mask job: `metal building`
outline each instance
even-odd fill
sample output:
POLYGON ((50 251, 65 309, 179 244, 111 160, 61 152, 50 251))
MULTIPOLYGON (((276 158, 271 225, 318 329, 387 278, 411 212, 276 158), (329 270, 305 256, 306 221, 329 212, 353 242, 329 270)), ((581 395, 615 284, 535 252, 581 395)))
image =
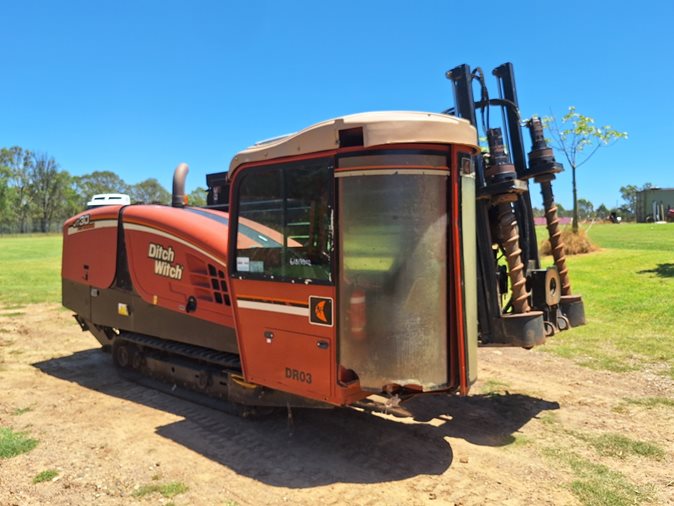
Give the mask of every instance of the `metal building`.
POLYGON ((636 195, 636 222, 649 222, 666 221, 670 210, 674 209, 674 188, 652 188, 638 191, 636 195))

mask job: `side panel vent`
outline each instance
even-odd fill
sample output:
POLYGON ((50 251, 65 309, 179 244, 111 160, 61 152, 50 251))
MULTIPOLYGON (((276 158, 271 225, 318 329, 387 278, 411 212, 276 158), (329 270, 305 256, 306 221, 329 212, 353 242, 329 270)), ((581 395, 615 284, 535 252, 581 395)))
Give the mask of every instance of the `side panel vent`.
POLYGON ((230 297, 229 297, 227 284, 224 271, 217 269, 212 264, 208 264, 208 272, 210 279, 210 285, 213 292, 213 296, 216 302, 220 304, 231 305, 230 297))

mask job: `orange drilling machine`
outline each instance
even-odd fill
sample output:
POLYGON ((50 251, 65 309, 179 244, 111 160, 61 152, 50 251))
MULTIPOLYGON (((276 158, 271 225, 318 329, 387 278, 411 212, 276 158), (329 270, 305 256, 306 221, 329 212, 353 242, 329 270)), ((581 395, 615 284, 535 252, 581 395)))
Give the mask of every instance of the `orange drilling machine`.
POLYGON ((234 156, 228 171, 207 175, 208 206, 188 207, 184 187, 188 167, 182 163, 174 173, 172 205, 110 205, 87 210, 65 222, 62 267, 63 304, 74 311, 82 329, 92 332, 120 369, 245 407, 361 405, 372 393, 388 397, 388 406, 415 395, 436 391, 467 393, 477 374, 476 355, 478 344, 532 347, 559 330, 584 323, 582 299, 571 294, 550 183, 561 168, 546 145, 538 118, 527 122, 533 141, 527 164, 511 64, 494 70, 504 97, 489 98, 482 72, 463 65, 448 72, 455 94, 455 108, 441 113, 409 112, 376 112, 351 115, 320 123, 294 134, 256 144, 234 156), (556 266, 540 269, 528 190, 533 181, 541 184, 556 266), (503 109, 503 129, 489 125, 489 108, 503 109), (489 149, 479 147, 478 138, 484 134, 489 149), (476 85, 482 98, 472 99, 476 85))

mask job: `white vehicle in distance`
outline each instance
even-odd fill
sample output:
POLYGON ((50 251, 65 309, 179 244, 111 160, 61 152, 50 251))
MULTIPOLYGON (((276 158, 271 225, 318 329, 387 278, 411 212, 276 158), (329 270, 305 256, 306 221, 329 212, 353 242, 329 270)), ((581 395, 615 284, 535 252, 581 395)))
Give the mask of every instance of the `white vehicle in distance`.
POLYGON ((131 201, 129 195, 126 194, 111 193, 107 194, 95 194, 87 204, 87 209, 91 209, 96 207, 112 205, 130 205, 131 201))

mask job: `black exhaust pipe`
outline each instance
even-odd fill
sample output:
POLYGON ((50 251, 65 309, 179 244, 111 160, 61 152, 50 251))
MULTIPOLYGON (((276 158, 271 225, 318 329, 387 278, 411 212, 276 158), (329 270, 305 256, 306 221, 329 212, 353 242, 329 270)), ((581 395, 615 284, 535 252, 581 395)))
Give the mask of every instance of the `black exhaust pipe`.
POLYGON ((185 193, 185 180, 190 167, 185 163, 180 163, 175 169, 173 178, 172 201, 172 207, 184 208, 186 204, 187 195, 185 193))

